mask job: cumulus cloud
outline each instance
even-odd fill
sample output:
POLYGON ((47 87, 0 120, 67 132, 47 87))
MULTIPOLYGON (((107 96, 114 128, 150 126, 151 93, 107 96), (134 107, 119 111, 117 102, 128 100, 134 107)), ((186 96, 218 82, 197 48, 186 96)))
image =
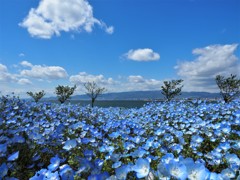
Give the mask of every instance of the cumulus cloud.
POLYGON ((59 0, 41 0, 37 8, 33 8, 29 11, 28 15, 19 25, 27 29, 31 36, 40 38, 49 39, 55 35, 59 36, 61 31, 68 32, 70 31, 79 32, 81 31, 92 32, 93 28, 95 24, 104 29, 107 33, 112 34, 114 30, 113 26, 108 27, 103 21, 96 19, 93 15, 93 7, 89 4, 87 0, 69 0, 65 1, 59 0))
POLYGON ((8 72, 8 70, 7 66, 6 66, 2 64, 0 64, 0 81, 5 82, 9 82, 16 81, 17 77, 15 74, 12 74, 8 72))
POLYGON ((24 67, 32 67, 33 66, 30 62, 26 61, 22 61, 20 64, 24 67))
POLYGON ((71 83, 79 85, 82 85, 88 82, 93 82, 93 81, 97 83, 97 84, 104 85, 111 85, 115 83, 115 81, 111 78, 105 78, 103 75, 99 74, 101 75, 96 75, 88 74, 85 72, 80 72, 79 74, 70 76, 69 80, 70 80, 71 83))
POLYGON ((126 90, 128 91, 132 91, 141 90, 139 91, 148 90, 159 90, 161 88, 162 82, 160 80, 152 79, 147 79, 139 75, 131 75, 129 76, 128 76, 127 80, 128 80, 126 84, 124 85, 125 87, 125 92, 126 90))
POLYGON ((145 48, 143 49, 138 49, 134 50, 132 49, 128 51, 128 52, 124 54, 124 57, 130 60, 139 61, 156 61, 160 59, 160 55, 152 50, 153 49, 145 48))
POLYGON ((31 85, 32 83, 29 79, 23 78, 22 78, 18 80, 18 84, 23 85, 31 85))
POLYGON ((20 72, 20 75, 25 77, 41 79, 45 79, 50 80, 66 78, 68 75, 65 69, 59 66, 53 66, 37 65, 33 65, 30 63, 26 61, 22 61, 20 64, 25 67, 30 67, 30 69, 25 69, 20 72))
POLYGON ((220 74, 226 76, 231 74, 235 74, 240 75, 240 63, 238 57, 234 53, 239 45, 236 44, 232 44, 230 45, 212 45, 202 48, 194 49, 192 53, 197 56, 193 61, 189 61, 181 62, 175 67, 178 71, 178 75, 184 79, 185 88, 184 89, 188 91, 206 91, 213 92, 217 90, 217 87, 215 83, 215 79, 216 75, 220 74))

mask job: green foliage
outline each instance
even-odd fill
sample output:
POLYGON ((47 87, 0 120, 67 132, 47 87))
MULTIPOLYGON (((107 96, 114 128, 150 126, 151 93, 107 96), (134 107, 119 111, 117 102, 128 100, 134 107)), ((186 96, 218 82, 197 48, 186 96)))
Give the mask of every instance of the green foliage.
POLYGON ((215 79, 216 83, 218 86, 220 90, 220 93, 226 103, 228 103, 232 101, 235 97, 239 96, 240 92, 240 79, 237 79, 237 76, 232 74, 231 73, 230 77, 226 77, 219 75, 217 75, 215 79))
POLYGON ((84 84, 85 89, 87 90, 86 94, 91 98, 91 105, 93 108, 94 104, 94 103, 98 96, 102 94, 107 91, 107 89, 103 87, 104 88, 98 87, 98 85, 94 82, 88 82, 84 84))
POLYGON ((42 91, 34 93, 32 92, 27 92, 27 96, 28 95, 33 98, 35 102, 38 102, 45 94, 44 90, 42 90, 42 91))
POLYGON ((174 97, 180 95, 181 93, 181 92, 183 85, 180 84, 184 81, 181 79, 178 80, 164 81, 164 85, 162 87, 161 85, 162 93, 165 97, 168 100, 166 101, 171 101, 174 97))
POLYGON ((55 92, 57 95, 58 99, 60 103, 64 103, 66 100, 70 99, 70 97, 74 92, 76 88, 76 85, 73 87, 58 85, 55 90, 55 92))

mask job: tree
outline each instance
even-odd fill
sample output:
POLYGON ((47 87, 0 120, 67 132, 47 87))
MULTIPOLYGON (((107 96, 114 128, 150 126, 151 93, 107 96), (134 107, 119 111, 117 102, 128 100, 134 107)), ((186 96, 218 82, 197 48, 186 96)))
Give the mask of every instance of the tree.
POLYGON ((181 93, 181 92, 183 85, 180 84, 184 81, 181 79, 178 80, 164 81, 164 85, 162 87, 161 85, 162 92, 161 92, 165 97, 168 100, 166 101, 171 101, 174 97, 180 95, 181 93))
POLYGON ((45 97, 45 93, 43 89, 42 91, 33 93, 34 92, 27 92, 27 95, 31 96, 34 100, 36 102, 38 102, 44 95, 45 97))
POLYGON ((94 104, 94 103, 98 96, 102 94, 107 91, 107 89, 103 87, 104 88, 98 87, 98 85, 94 82, 88 82, 84 84, 85 89, 87 90, 86 94, 91 98, 91 105, 93 108, 94 104))
POLYGON ((70 97, 74 92, 76 88, 76 85, 73 86, 75 87, 73 87, 58 85, 55 90, 55 92, 57 95, 58 99, 61 104, 65 102, 66 100, 70 99, 70 97))
POLYGON ((226 77, 219 75, 217 75, 215 79, 216 83, 218 86, 220 90, 220 93, 226 103, 230 102, 236 97, 240 94, 240 79, 237 79, 237 75, 235 75, 231 74, 230 77, 226 77))

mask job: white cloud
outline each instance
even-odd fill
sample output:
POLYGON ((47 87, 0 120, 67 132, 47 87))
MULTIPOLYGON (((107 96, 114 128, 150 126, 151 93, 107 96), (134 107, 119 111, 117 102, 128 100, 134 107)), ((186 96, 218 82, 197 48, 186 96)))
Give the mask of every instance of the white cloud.
POLYGON ((212 92, 217 91, 217 87, 215 83, 215 77, 219 74, 227 76, 231 74, 235 74, 240 75, 240 63, 238 58, 234 54, 238 46, 237 44, 233 44, 229 45, 213 45, 202 48, 198 48, 193 50, 193 54, 198 56, 192 61, 181 62, 175 67, 178 71, 178 75, 184 79, 184 90, 189 91, 207 91, 212 92))
POLYGON ((78 32, 83 30, 87 32, 92 32, 94 25, 97 24, 108 33, 112 34, 114 29, 112 26, 108 27, 105 23, 97 19, 93 15, 93 7, 89 4, 87 0, 69 0, 65 1, 59 0, 41 0, 37 8, 32 8, 29 12, 28 16, 19 25, 27 29, 31 36, 40 38, 49 39, 54 35, 59 36, 61 31, 67 32, 72 31, 78 32))
POLYGON ((111 78, 106 78, 102 75, 101 74, 99 75, 94 75, 88 74, 85 72, 80 72, 79 74, 70 76, 69 80, 70 80, 71 83, 79 85, 82 85, 88 82, 93 82, 93 81, 97 83, 97 84, 104 85, 111 85, 115 83, 115 81, 111 78))
POLYGON ((5 82, 9 82, 16 81, 17 77, 17 75, 9 73, 8 70, 8 69, 5 65, 1 64, 0 65, 0 81, 5 82))
POLYGON ((33 65, 30 63, 26 61, 24 61, 20 64, 26 67, 30 67, 31 68, 30 70, 26 69, 22 70, 20 73, 21 76, 32 78, 43 79, 51 80, 55 79, 59 79, 66 78, 68 75, 65 69, 59 66, 57 66, 33 65))
POLYGON ((6 72, 8 71, 6 66, 2 64, 0 64, 0 72, 3 72, 1 73, 6 72))
POLYGON ((25 55, 24 53, 21 53, 17 56, 22 57, 26 56, 25 55))
POLYGON ((145 48, 143 49, 138 49, 134 50, 132 49, 130 50, 126 53, 124 55, 125 58, 136 61, 156 61, 160 59, 160 55, 152 50, 153 49, 145 48))
POLYGON ((22 61, 20 64, 24 67, 32 67, 33 66, 30 62, 26 61, 22 61))
POLYGON ((124 91, 136 91, 153 90, 159 90, 161 88, 162 82, 160 80, 152 79, 147 79, 139 75, 131 75, 126 79, 128 80, 127 83, 124 84, 124 91))
POLYGON ((31 81, 25 78, 22 78, 18 80, 18 84, 23 85, 31 85, 33 83, 31 81))

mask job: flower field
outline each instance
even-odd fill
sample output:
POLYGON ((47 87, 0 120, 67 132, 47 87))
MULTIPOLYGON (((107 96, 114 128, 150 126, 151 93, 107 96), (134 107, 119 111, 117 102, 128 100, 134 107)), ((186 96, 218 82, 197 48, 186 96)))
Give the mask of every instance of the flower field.
POLYGON ((214 102, 196 101, 186 101, 155 103, 150 103, 138 109, 134 108, 129 109, 119 108, 104 108, 74 105, 69 104, 61 105, 46 103, 37 103, 21 100, 15 97, 3 96, 0 100, 0 179, 38 180, 47 179, 55 180, 60 179, 66 180, 79 179, 99 180, 104 179, 112 180, 119 179, 147 179, 151 180, 158 179, 194 179, 198 180, 205 179, 213 180, 228 179, 240 179, 239 171, 240 167, 240 101, 234 101, 228 104, 222 101, 214 102))

